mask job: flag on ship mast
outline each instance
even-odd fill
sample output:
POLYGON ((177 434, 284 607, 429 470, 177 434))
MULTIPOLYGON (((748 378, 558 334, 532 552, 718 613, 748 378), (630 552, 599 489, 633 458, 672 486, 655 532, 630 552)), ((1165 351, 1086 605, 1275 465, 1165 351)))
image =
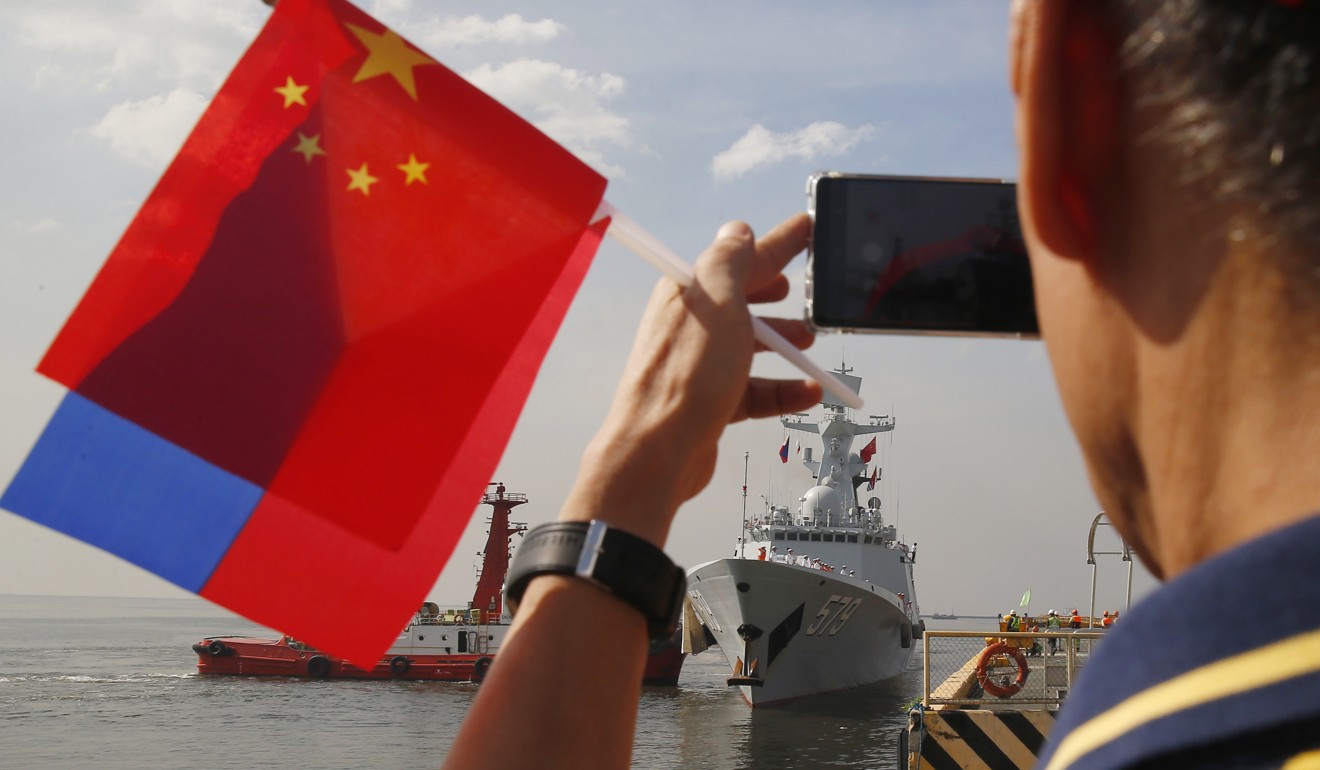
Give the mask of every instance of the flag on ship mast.
POLYGON ((277 628, 365 667, 374 664, 429 591, 482 496, 525 401, 540 364, 609 222, 595 217, 607 181, 526 122, 345 0, 281 0, 130 225, 37 369, 69 390, 0 503, 21 516, 86 541, 269 627, 277 628))
POLYGON ((879 469, 877 468, 873 470, 868 483, 867 489, 871 492, 875 488, 878 478, 879 469))
POLYGON ((779 450, 779 455, 781 462, 786 464, 788 461, 789 453, 789 449, 791 438, 787 437, 779 450))
POLYGON ((877 449, 876 437, 872 437, 868 444, 860 451, 860 455, 862 462, 869 463, 871 459, 874 455, 877 449))

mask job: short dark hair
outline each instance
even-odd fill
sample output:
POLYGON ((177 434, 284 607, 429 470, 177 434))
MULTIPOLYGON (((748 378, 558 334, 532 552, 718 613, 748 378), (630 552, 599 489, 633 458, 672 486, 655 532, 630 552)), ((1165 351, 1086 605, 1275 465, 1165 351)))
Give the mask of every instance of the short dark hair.
POLYGON ((1206 185, 1218 200, 1254 204, 1263 225, 1299 246, 1314 251, 1313 266, 1320 267, 1320 0, 1114 0, 1112 5, 1121 40, 1121 62, 1138 104, 1155 104, 1167 109, 1167 118, 1156 133, 1182 156, 1184 182, 1206 185))

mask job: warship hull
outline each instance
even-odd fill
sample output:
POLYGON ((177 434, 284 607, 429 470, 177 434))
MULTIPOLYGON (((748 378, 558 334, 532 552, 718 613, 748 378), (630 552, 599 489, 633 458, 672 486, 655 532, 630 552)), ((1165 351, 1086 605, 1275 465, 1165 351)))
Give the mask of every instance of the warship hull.
POLYGON ((769 706, 882 681, 902 673, 908 667, 919 630, 913 626, 911 610, 901 593, 856 577, 791 564, 744 559, 724 559, 703 564, 689 571, 689 595, 696 613, 715 638, 729 663, 730 680, 751 707, 769 706))

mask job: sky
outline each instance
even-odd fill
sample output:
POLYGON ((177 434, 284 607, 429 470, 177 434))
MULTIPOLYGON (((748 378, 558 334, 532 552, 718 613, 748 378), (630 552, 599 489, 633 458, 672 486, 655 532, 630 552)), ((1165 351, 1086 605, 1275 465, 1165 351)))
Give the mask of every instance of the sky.
MULTIPOLYGON (((665 3, 379 0, 361 7, 526 118, 609 178, 608 200, 681 254, 694 259, 724 220, 738 218, 762 232, 805 206, 805 179, 815 170, 1007 179, 1016 175, 1011 96, 1007 81, 1007 1, 959 0, 669 2, 665 3)), ((0 245, 0 488, 8 484, 65 392, 33 369, 188 132, 270 12, 259 0, 52 0, 0 5, 0 100, 0 245)), ((905 543, 917 543, 917 597, 924 612, 990 614, 1015 609, 1029 588, 1034 610, 1089 607, 1093 569, 1086 564, 1086 531, 1099 509, 1056 393, 1043 342, 864 335, 821 335, 809 355, 826 369, 846 364, 861 378, 867 414, 894 414, 898 428, 881 439, 883 504, 905 543)), ((601 420, 657 274, 646 264, 607 238, 550 351, 494 479, 531 499, 515 512, 530 525, 553 519, 573 481, 578 457, 601 420)), ((744 513, 795 502, 813 482, 800 463, 781 464, 776 453, 787 433, 776 420, 763 420, 726 429, 713 482, 680 510, 666 550, 685 567, 732 555, 744 513)), ((172 597, 184 592, 136 567, 6 512, 0 512, 0 593, 172 597)), ((442 604, 469 600, 489 508, 478 509, 431 595, 442 604)), ((1110 555, 1096 564, 1097 610, 1123 607, 1128 567, 1110 555)), ((794 292, 764 314, 801 317, 803 257, 788 266, 794 292)), ((753 372, 765 376, 796 376, 788 365, 763 353, 753 372)), ((1133 596, 1148 592, 1155 581, 1138 565, 1133 596)), ((1111 533, 1103 550, 1118 550, 1111 533)))

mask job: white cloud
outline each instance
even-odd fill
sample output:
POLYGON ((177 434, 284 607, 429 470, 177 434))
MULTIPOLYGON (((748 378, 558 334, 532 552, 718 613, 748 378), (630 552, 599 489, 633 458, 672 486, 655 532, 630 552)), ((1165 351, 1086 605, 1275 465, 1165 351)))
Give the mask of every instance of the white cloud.
POLYGON ((63 224, 54 218, 46 217, 35 221, 17 220, 10 221, 10 229, 17 231, 30 234, 40 234, 54 231, 62 228, 63 224))
POLYGON ((792 132, 774 133, 759 124, 753 126, 727 150, 719 153, 711 160, 710 169, 716 180, 733 179, 757 167, 776 164, 790 158, 797 158, 805 161, 842 155, 873 135, 875 128, 869 123, 853 129, 834 121, 813 122, 804 128, 792 132))
POLYGON ((164 166, 172 157, 200 116, 208 101, 203 96, 185 87, 178 87, 166 94, 149 97, 141 100, 122 102, 113 106, 99 122, 88 130, 92 136, 110 146, 116 153, 129 160, 151 166, 164 166))
POLYGON ((369 15, 388 23, 391 18, 396 18, 411 11, 413 5, 411 0, 376 0, 372 4, 369 15))
POLYGON ((437 49, 453 48, 468 45, 495 43, 522 45, 549 41, 558 37, 565 26, 548 18, 535 21, 524 19, 520 14, 509 14, 491 22, 478 14, 461 17, 435 18, 409 27, 409 36, 425 48, 433 46, 437 49))
POLYGON ((170 86, 184 84, 205 90, 214 88, 269 13, 260 3, 217 4, 207 0, 138 0, 132 3, 11 3, 0 9, 0 24, 7 28, 12 42, 38 54, 25 57, 33 87, 49 91, 80 89, 100 90, 137 82, 144 74, 170 86))
POLYGON ((616 177, 622 176, 623 169, 607 161, 605 150, 630 147, 629 120, 609 109, 608 100, 624 92, 625 84, 623 78, 607 73, 591 75, 555 63, 528 59, 520 59, 500 66, 485 64, 464 75, 469 81, 526 118, 551 137, 605 174, 616 177))

